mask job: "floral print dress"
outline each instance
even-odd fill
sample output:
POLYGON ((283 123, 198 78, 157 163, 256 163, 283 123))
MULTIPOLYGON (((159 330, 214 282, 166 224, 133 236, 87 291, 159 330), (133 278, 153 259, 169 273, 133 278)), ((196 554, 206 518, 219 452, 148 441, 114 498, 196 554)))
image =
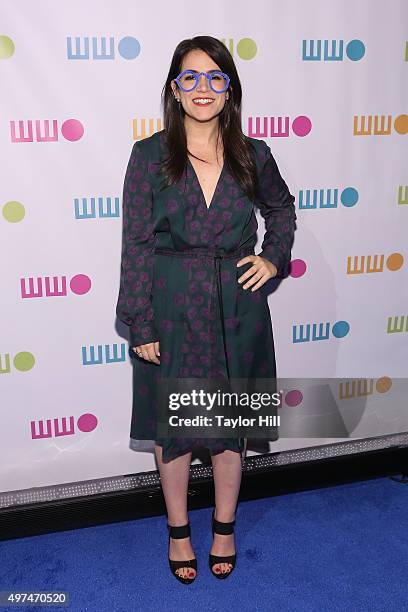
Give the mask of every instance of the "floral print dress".
POLYGON ((199 446, 206 446, 213 455, 226 449, 241 452, 244 446, 242 438, 181 438, 157 436, 156 392, 161 378, 196 379, 213 377, 260 378, 276 378, 275 352, 270 313, 264 285, 254 292, 243 288, 238 279, 252 264, 236 266, 237 261, 250 253, 254 254, 258 225, 255 212, 257 206, 265 222, 265 233, 259 254, 276 265, 279 279, 289 275, 291 250, 296 226, 294 199, 282 177, 269 147, 263 140, 249 138, 255 148, 261 196, 253 202, 248 198, 224 163, 211 203, 208 208, 194 168, 189 159, 182 179, 172 186, 163 188, 160 166, 167 154, 165 129, 133 144, 124 182, 121 272, 116 314, 129 328, 129 352, 133 366, 133 400, 130 436, 133 440, 154 440, 163 447, 163 461, 167 462, 199 446), (133 346, 160 341, 160 365, 145 360, 133 351, 133 346))

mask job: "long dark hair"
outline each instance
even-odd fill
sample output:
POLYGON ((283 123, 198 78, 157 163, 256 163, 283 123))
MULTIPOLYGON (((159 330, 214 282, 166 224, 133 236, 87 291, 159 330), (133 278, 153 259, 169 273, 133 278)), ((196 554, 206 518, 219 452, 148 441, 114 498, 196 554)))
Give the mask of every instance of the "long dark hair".
POLYGON ((258 186, 254 146, 242 132, 241 121, 241 112, 242 90, 240 81, 234 61, 226 46, 216 38, 209 36, 197 36, 190 39, 186 39, 180 42, 175 49, 166 81, 162 91, 162 101, 164 121, 164 127, 169 155, 163 164, 163 170, 167 184, 173 184, 181 178, 185 170, 187 162, 187 142, 184 124, 184 111, 181 104, 175 100, 170 82, 180 74, 184 55, 193 50, 201 50, 208 54, 219 67, 221 71, 229 75, 230 79, 229 91, 229 98, 219 116, 218 114, 220 131, 223 143, 225 163, 229 166, 231 172, 243 190, 251 200, 257 196, 258 186))

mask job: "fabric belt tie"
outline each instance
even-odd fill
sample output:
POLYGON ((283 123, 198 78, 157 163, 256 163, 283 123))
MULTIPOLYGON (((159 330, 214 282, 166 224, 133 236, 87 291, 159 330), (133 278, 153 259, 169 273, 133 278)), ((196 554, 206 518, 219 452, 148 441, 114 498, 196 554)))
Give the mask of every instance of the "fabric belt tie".
POLYGON ((222 296, 222 285, 220 267, 221 259, 240 259, 248 255, 254 255, 254 249, 250 247, 227 252, 222 248, 211 248, 202 250, 198 249, 179 250, 165 247, 155 247, 154 253, 165 255, 185 257, 210 258, 214 259, 214 264, 216 280, 217 293, 222 330, 224 354, 227 374, 228 379, 230 379, 227 351, 225 326, 224 321, 224 312, 222 296))

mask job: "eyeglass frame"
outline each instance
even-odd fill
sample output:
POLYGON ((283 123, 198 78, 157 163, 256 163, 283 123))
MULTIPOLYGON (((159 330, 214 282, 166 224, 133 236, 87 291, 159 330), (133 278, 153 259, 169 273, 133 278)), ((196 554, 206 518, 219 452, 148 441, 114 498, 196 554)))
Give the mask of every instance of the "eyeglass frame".
POLYGON ((190 92, 195 90, 198 86, 201 75, 205 75, 207 78, 209 86, 211 90, 218 94, 225 93, 228 89, 230 82, 230 77, 226 74, 219 70, 217 70, 209 74, 205 72, 198 73, 192 70, 188 69, 179 74, 174 80, 177 84, 180 89, 185 92, 190 92), (187 73, 192 74, 195 78, 195 85, 190 89, 186 89, 180 84, 180 80, 182 76, 187 73), (222 91, 216 90, 212 87, 212 80, 213 76, 217 76, 220 75, 224 77, 226 81, 226 87, 222 91))

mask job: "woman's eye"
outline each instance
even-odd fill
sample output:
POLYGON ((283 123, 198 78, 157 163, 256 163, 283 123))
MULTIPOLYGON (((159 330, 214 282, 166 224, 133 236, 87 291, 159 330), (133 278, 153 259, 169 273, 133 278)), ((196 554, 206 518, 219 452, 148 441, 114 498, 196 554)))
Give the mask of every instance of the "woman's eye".
POLYGON ((194 75, 188 74, 190 75, 185 75, 185 80, 193 80, 195 79, 194 75))

